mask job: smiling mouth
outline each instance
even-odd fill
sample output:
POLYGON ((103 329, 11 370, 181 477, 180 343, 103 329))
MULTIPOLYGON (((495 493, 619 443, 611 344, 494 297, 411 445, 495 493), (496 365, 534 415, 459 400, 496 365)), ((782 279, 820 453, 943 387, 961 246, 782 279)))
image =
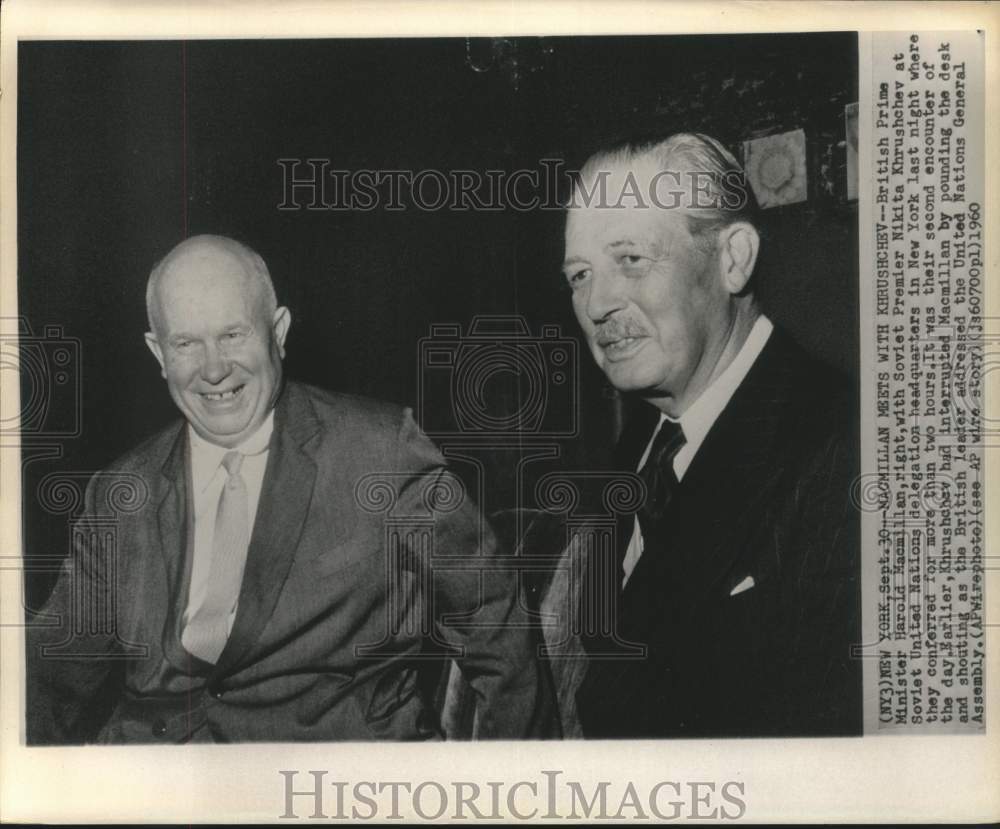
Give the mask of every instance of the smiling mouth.
POLYGON ((610 357, 626 356, 634 347, 644 339, 643 337, 626 337, 598 343, 603 351, 610 357))
POLYGON ((235 399, 242 391, 245 387, 245 383, 224 392, 200 393, 202 399, 211 402, 225 402, 235 399))

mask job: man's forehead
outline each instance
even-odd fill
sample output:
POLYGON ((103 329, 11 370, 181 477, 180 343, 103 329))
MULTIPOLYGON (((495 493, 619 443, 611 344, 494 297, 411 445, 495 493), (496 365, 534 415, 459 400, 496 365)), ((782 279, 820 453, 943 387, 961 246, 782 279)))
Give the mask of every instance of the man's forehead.
POLYGON ((618 208, 588 207, 570 208, 567 212, 565 233, 567 250, 578 248, 608 247, 625 242, 646 243, 668 240, 678 233, 684 222, 684 211, 680 209, 661 208, 654 206, 632 206, 618 208))
POLYGON ((165 265, 158 278, 155 302, 162 320, 182 324, 193 316, 213 316, 219 313, 242 316, 252 313, 252 307, 260 304, 254 301, 258 296, 256 281, 238 259, 224 251, 207 249, 188 252, 165 265))
POLYGON ((651 153, 623 160, 598 160, 587 164, 573 188, 569 204, 570 208, 595 209, 658 208, 662 210, 682 210, 696 206, 698 199, 697 191, 705 187, 705 174, 693 170, 682 160, 665 161, 651 153))
POLYGON ((597 160, 586 164, 580 181, 587 182, 592 182, 602 178, 608 181, 621 183, 629 179, 650 181, 662 168, 655 158, 648 154, 643 154, 624 159, 615 159, 609 158, 597 160))
POLYGON ((196 288, 200 285, 206 289, 223 286, 241 290, 249 290, 253 279, 249 266, 245 259, 239 252, 216 245, 204 244, 174 252, 161 265, 158 280, 161 291, 177 288, 196 288))

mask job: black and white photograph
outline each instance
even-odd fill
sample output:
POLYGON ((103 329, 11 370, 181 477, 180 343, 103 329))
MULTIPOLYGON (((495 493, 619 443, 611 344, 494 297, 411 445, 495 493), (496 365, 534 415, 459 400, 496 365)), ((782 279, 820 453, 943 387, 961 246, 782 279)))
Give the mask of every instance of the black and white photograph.
MULTIPOLYGON (((203 817, 226 743, 270 772, 242 813, 255 819, 763 819, 778 801, 756 813, 746 765, 769 745, 804 758, 866 756, 951 740, 971 745, 987 735, 986 450, 998 442, 983 399, 1000 338, 986 307, 983 35, 918 29, 866 34, 845 15, 842 27, 704 32, 469 33, 329 34, 324 26, 291 36, 206 31, 21 37, 7 47, 6 171, 17 177, 5 190, 3 347, 5 481, 16 485, 17 548, 8 551, 4 635, 5 691, 21 701, 3 714, 19 751, 52 764, 64 756, 204 769, 189 807, 150 812, 148 820, 203 817), (582 758, 630 757, 595 786, 582 758), (343 759, 351 755, 392 758, 371 782, 343 759), (405 757, 410 783, 389 783, 405 757), (718 764, 699 777, 699 756, 718 764)), ((786 818, 820 817, 793 805, 786 818)))

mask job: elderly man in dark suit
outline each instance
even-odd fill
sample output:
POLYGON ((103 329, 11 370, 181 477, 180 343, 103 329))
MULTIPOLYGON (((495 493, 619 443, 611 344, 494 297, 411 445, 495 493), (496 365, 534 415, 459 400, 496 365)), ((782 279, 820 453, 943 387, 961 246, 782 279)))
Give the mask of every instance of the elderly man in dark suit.
POLYGON ((646 487, 645 503, 620 527, 618 568, 612 583, 583 589, 581 596, 604 595, 607 600, 581 607, 584 614, 617 607, 610 624, 617 642, 643 645, 643 657, 591 660, 574 700, 585 737, 679 737, 858 734, 861 727, 861 670, 850 649, 859 641, 858 520, 849 495, 857 461, 853 395, 834 371, 812 360, 759 310, 752 280, 760 244, 752 197, 739 164, 719 142, 705 135, 679 134, 661 141, 622 145, 593 156, 581 170, 568 211, 564 271, 570 285, 574 310, 596 361, 618 391, 645 400, 635 421, 626 425, 618 447, 619 469, 638 473, 646 487))
POLYGON ((283 381, 282 361, 291 315, 278 305, 266 266, 257 254, 231 239, 202 235, 179 244, 154 269, 148 282, 149 347, 158 361, 172 398, 184 416, 119 459, 90 482, 82 525, 102 514, 115 480, 139 481, 149 497, 117 525, 116 548, 83 533, 41 616, 62 625, 29 627, 28 736, 33 743, 431 739, 441 736, 439 721, 422 693, 417 671, 427 640, 455 655, 478 700, 475 736, 514 738, 538 735, 546 715, 546 701, 536 662, 535 645, 515 595, 513 573, 490 567, 495 536, 447 470, 441 455, 416 426, 408 409, 283 381), (77 624, 80 614, 110 598, 116 610, 111 626, 77 624), (88 733, 92 705, 110 697, 110 714, 88 733), (440 623, 443 615, 464 614, 467 622, 440 623), (449 569, 433 568, 435 556, 449 556, 449 569))

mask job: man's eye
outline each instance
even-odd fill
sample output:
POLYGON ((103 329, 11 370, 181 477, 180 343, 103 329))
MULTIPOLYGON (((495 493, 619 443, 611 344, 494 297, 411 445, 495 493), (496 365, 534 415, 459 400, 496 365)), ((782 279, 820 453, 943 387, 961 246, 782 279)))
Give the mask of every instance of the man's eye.
POLYGON ((621 257, 620 262, 627 266, 634 266, 641 263, 646 259, 643 256, 631 254, 626 254, 621 257))
POLYGON ((187 340, 179 340, 174 342, 174 347, 178 350, 182 351, 187 350, 191 347, 193 341, 187 340))
POLYGON ((570 285, 574 286, 586 280, 591 274, 591 269, 581 269, 567 274, 567 279, 570 285))

